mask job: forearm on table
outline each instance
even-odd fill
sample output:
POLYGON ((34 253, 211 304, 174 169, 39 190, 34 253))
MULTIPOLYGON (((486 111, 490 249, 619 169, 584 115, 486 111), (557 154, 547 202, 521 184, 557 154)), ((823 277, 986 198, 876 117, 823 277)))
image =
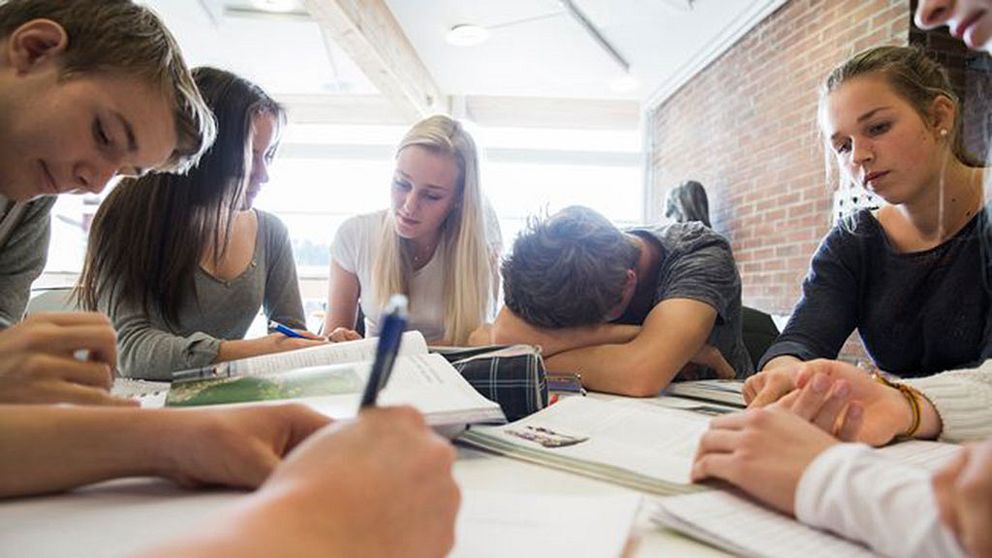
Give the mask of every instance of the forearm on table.
POLYGON ((41 406, 8 406, 0 409, 0 498, 59 491, 112 478, 160 474, 167 464, 160 458, 159 441, 164 434, 162 426, 169 422, 160 420, 162 411, 133 409, 70 408, 41 406))
POLYGON ((500 344, 524 343, 542 346, 544 357, 550 357, 563 352, 592 346, 612 344, 622 344, 630 341, 637 336, 641 328, 637 326, 607 324, 570 328, 550 329, 531 326, 519 327, 506 327, 498 320, 493 326, 493 342, 500 344))
POLYGON ((924 470, 887 460, 865 446, 852 444, 840 444, 829 449, 812 462, 802 475, 796 494, 795 505, 797 518, 804 523, 833 531, 849 538, 867 543, 873 550, 889 556, 958 556, 961 552, 951 533, 940 524, 928 473, 924 470))
POLYGON ((118 344, 120 356, 121 373, 128 377, 152 380, 171 380, 174 371, 206 366, 219 361, 218 357, 222 341, 204 333, 198 332, 186 337, 182 337, 150 327, 139 327, 126 326, 118 329, 118 344))
POLYGON ((546 364, 549 371, 577 372, 581 375, 583 385, 591 390, 638 397, 650 397, 656 395, 669 384, 685 364, 670 356, 653 351, 650 357, 631 343, 598 345, 567 351, 547 359, 546 364))
POLYGON ((215 362, 224 362, 257 356, 266 352, 262 346, 262 340, 257 338, 255 339, 229 340, 221 341, 215 362))

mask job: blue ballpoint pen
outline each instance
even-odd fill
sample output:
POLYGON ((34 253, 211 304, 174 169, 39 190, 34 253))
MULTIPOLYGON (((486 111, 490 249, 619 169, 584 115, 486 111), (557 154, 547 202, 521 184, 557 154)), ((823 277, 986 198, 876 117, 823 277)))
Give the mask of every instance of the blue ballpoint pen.
POLYGON ((375 405, 379 391, 384 388, 390 376, 401 342, 403 333, 406 327, 407 299, 404 295, 398 294, 391 297, 383 314, 379 340, 376 349, 375 357, 367 383, 361 399, 360 408, 365 408, 375 405))
POLYGON ((288 337, 295 338, 304 338, 304 336, 300 334, 291 328, 274 320, 270 320, 268 324, 269 329, 273 330, 284 335, 288 337))

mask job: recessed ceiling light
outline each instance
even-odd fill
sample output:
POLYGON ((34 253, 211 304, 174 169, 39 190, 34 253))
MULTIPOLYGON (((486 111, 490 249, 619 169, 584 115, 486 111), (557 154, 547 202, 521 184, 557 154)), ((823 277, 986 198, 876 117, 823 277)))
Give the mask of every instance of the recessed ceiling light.
POLYGON ((611 81, 610 87, 614 92, 623 93, 634 91, 640 87, 640 83, 638 79, 629 73, 625 73, 611 81))
POLYGON ((298 0, 252 0, 252 3, 257 9, 272 12, 290 12, 300 8, 298 0))
POLYGON ((470 24, 459 24, 450 28, 445 37, 446 42, 455 46, 474 46, 484 42, 490 37, 490 32, 485 28, 481 26, 470 24))

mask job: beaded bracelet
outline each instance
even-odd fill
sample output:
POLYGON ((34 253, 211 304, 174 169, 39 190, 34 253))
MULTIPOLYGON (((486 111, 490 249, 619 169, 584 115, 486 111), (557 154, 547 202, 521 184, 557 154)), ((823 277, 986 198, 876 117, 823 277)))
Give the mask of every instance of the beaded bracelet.
POLYGON ((912 415, 912 423, 908 430, 900 435, 903 437, 912 438, 919 429, 921 422, 921 413, 920 402, 918 397, 919 393, 915 388, 905 384, 892 382, 877 370, 871 372, 871 377, 878 382, 889 387, 896 389, 904 396, 910 406, 912 415))

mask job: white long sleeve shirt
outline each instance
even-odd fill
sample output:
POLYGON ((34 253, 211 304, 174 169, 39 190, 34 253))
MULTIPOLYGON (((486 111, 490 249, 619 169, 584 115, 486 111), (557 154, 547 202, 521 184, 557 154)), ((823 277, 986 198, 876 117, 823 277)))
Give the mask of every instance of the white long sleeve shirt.
POLYGON ((940 523, 935 499, 932 491, 929 472, 916 467, 904 465, 880 456, 868 446, 860 444, 839 444, 824 452, 813 461, 801 477, 795 499, 796 517, 803 523, 833 532, 852 540, 862 542, 883 555, 895 557, 932 557, 949 558, 966 556, 953 534, 940 523))
POLYGON ((921 391, 933 404, 941 418, 942 424, 941 440, 956 442, 977 441, 992 437, 992 360, 988 360, 977 368, 950 371, 928 377, 904 380, 906 384, 910 385, 921 391))

